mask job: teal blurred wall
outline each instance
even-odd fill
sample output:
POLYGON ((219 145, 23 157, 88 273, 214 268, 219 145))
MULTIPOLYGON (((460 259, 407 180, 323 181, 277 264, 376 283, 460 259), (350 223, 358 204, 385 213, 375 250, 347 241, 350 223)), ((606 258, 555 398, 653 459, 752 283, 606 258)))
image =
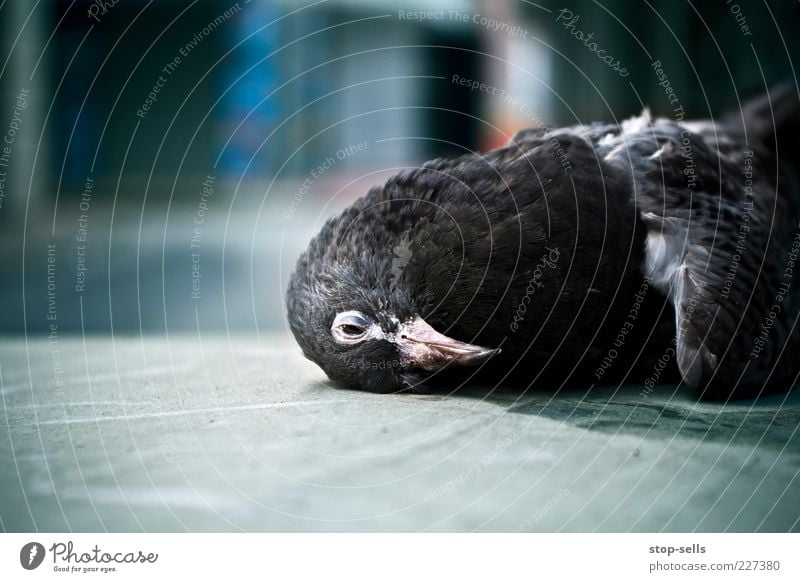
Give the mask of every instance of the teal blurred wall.
POLYGON ((7 0, 0 4, 0 135, 16 127, 7 167, 0 162, 0 305, 0 333, 48 331, 48 244, 55 247, 60 331, 134 331, 273 328, 282 326, 285 278, 294 260, 323 220, 396 171, 434 157, 500 146, 520 127, 623 119, 648 106, 655 114, 688 118, 716 116, 769 85, 795 80, 800 2, 652 1, 333 0, 314 2, 274 0, 97 1, 93 0, 7 0), (202 301, 190 298, 196 265, 191 242, 202 202, 202 301), (87 266, 83 291, 75 291, 79 262, 87 266), (87 223, 87 249, 77 240, 79 225, 87 223), (206 201, 202 188, 211 175, 215 194, 206 201), (15 109, 21 90, 28 91, 18 120, 15 109), (89 202, 84 201, 87 179, 93 184, 89 202), (335 158, 321 177, 315 169, 335 158), (361 143, 354 155, 336 155, 361 143))

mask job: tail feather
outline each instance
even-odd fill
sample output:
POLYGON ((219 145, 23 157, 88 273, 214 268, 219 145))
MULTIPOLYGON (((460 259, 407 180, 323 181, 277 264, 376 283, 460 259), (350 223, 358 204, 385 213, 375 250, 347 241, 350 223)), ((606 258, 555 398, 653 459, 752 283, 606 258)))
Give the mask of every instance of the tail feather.
POLYGON ((800 89, 787 83, 773 87, 760 96, 745 103, 739 111, 732 112, 729 117, 730 122, 743 128, 748 143, 763 148, 774 155, 779 160, 797 163, 800 155, 800 89))

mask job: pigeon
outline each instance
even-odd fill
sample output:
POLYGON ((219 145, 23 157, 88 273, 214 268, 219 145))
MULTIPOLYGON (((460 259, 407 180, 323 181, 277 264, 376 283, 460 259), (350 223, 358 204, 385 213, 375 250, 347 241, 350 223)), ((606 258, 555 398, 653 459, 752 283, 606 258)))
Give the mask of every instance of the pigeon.
POLYGON ((352 388, 381 393, 424 391, 435 385, 467 382, 514 385, 526 389, 542 386, 636 384, 684 383, 705 399, 748 398, 793 387, 800 372, 798 317, 800 310, 800 218, 797 165, 800 110, 797 89, 781 85, 719 120, 690 121, 652 117, 648 111, 618 124, 596 123, 557 128, 536 127, 519 131, 504 148, 447 159, 437 159, 399 173, 326 222, 297 261, 286 292, 287 322, 305 357, 318 364, 333 382, 352 388))

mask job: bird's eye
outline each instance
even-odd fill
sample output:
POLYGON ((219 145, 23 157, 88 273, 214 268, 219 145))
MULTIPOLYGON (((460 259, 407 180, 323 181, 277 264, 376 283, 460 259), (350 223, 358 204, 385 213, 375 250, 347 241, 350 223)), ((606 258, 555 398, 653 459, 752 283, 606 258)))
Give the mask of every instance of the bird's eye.
POLYGON ((367 337, 371 322, 361 313, 357 311, 349 311, 338 314, 333 323, 331 330, 335 340, 341 343, 355 343, 364 339, 367 337))
POLYGON ((355 325, 345 324, 340 326, 340 329, 344 334, 352 336, 356 336, 364 333, 364 329, 355 325))

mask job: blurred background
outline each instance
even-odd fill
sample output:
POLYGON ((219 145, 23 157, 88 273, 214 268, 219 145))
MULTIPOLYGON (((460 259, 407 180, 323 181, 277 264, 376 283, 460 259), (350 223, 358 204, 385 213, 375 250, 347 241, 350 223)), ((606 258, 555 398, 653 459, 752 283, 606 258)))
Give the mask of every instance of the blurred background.
POLYGON ((283 290, 295 259, 324 220, 394 172, 434 157, 497 147, 522 127, 623 119, 648 106, 655 114, 676 118, 715 117, 769 85, 796 78, 798 2, 583 1, 471 0, 322 0, 315 2, 267 0, 148 1, 144 0, 6 0, 0 3, 0 98, 0 334, 109 333, 122 334, 283 329, 283 290))

